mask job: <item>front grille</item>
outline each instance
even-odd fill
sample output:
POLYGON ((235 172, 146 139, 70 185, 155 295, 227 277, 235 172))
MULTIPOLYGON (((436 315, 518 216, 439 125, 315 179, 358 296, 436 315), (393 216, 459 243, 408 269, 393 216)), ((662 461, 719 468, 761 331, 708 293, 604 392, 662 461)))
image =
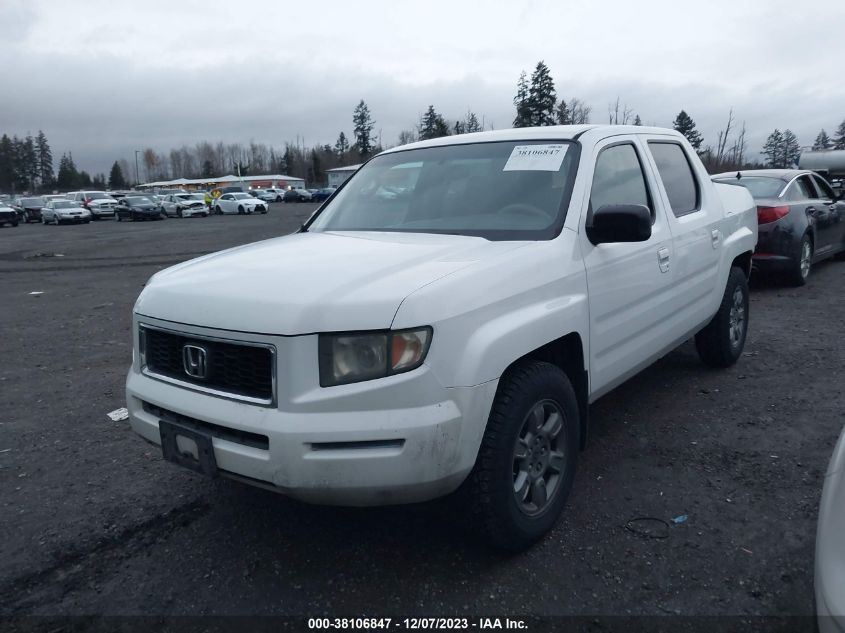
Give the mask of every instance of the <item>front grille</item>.
POLYGON ((205 388, 264 401, 271 403, 273 396, 273 351, 267 347, 225 342, 142 327, 142 348, 145 367, 150 372, 205 388), (188 344, 197 346, 205 350, 205 378, 197 378, 188 374, 184 367, 183 348, 188 344))

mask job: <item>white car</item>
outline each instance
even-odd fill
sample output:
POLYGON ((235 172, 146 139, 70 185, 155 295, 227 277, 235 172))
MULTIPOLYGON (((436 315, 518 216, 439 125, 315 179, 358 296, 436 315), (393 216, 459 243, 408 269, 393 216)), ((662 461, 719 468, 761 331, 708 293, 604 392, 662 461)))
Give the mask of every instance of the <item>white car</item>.
POLYGON ((217 198, 214 204, 214 211, 219 214, 240 214, 267 213, 268 203, 254 197, 245 193, 226 193, 217 198))
POLYGON ((68 199, 78 203, 91 212, 91 219, 96 220, 107 217, 112 218, 115 216, 115 209, 118 201, 104 191, 79 191, 66 194, 68 199))
POLYGON ((659 128, 589 125, 513 129, 425 141, 382 152, 361 168, 296 233, 192 260, 158 273, 149 280, 133 308, 134 357, 125 392, 132 429, 160 446, 166 459, 202 473, 232 477, 316 503, 370 505, 417 502, 445 495, 462 486, 480 532, 498 547, 524 548, 551 529, 562 510, 573 482, 576 462, 589 434, 589 404, 694 335, 704 364, 727 368, 741 357, 748 325, 748 277, 757 236, 756 205, 745 187, 714 184, 689 142, 677 132, 659 128), (387 199, 379 195, 385 186, 403 192, 387 199))
POLYGON ((52 199, 41 209, 41 218, 42 224, 46 225, 51 223, 57 225, 65 223, 89 223, 92 217, 90 211, 81 206, 77 203, 67 200, 52 199))
POLYGON ((283 192, 268 188, 268 189, 253 190, 251 193, 253 196, 265 202, 270 203, 274 202, 281 201, 283 196, 283 192))
POLYGON ((205 201, 205 196, 201 193, 178 193, 165 196, 159 203, 162 209, 167 216, 184 218, 189 217, 207 217, 210 213, 205 201))
POLYGON ((818 520, 815 565, 815 591, 819 633, 845 633, 845 537, 845 457, 845 429, 843 429, 833 453, 824 481, 818 520))

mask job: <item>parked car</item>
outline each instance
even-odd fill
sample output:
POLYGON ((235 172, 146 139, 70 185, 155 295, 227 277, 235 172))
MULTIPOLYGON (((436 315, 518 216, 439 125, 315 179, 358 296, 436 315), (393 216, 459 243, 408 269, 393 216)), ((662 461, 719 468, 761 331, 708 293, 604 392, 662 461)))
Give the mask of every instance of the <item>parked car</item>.
POLYGON ((45 205, 45 200, 41 197, 23 197, 18 199, 15 205, 18 211, 21 220, 26 223, 41 221, 41 215, 42 209, 45 205))
POLYGON ((286 190, 281 188, 267 188, 262 190, 264 192, 268 194, 273 194, 273 199, 269 202, 282 202, 286 190))
POLYGON ((278 193, 273 189, 258 189, 250 192, 253 196, 265 202, 270 203, 277 201, 278 193))
POLYGON ((67 223, 90 223, 92 217, 90 211, 81 206, 77 203, 67 200, 50 200, 42 210, 41 217, 41 222, 45 225, 52 223, 56 225, 67 223))
POLYGON ((311 202, 322 202, 329 198, 337 189, 331 188, 323 188, 316 191, 312 193, 311 198, 311 202))
POLYGON ((128 196, 118 202, 115 211, 115 217, 119 222, 126 218, 133 221, 140 220, 157 220, 162 219, 161 209, 146 196, 128 196))
POLYGON ((826 180, 816 173, 804 170, 744 170, 740 172, 718 174, 713 178, 718 182, 742 185, 750 191, 756 202, 759 227, 759 240, 753 261, 756 268, 781 275, 792 284, 800 286, 806 283, 813 264, 845 251, 845 205, 826 180))
POLYGON ((820 633, 845 633, 845 542, 842 537, 845 532, 845 428, 843 428, 829 464, 824 481, 818 517, 815 562, 815 591, 818 620, 818 629, 820 633))
POLYGON ((169 195, 164 198, 161 203, 161 209, 167 216, 178 217, 194 217, 198 216, 207 217, 210 213, 205 201, 204 193, 179 193, 169 195))
POLYGON ((97 220, 108 217, 115 217, 115 209, 117 205, 117 201, 104 191, 78 191, 67 193, 68 199, 77 202, 90 211, 93 220, 97 220))
POLYGON ((267 213, 267 203, 248 194, 244 193, 224 193, 215 201, 214 211, 219 214, 240 214, 267 213))
POLYGON ((655 127, 589 125, 505 130, 477 134, 469 144, 458 137, 425 141, 384 152, 368 162, 295 234, 218 253, 159 272, 149 280, 135 305, 133 365, 127 376, 127 402, 132 428, 149 441, 161 445, 165 459, 206 474, 230 476, 319 504, 370 505, 418 502, 448 494, 462 486, 480 532, 498 547, 524 549, 554 526, 572 486, 577 458, 589 432, 589 404, 694 335, 701 360, 712 367, 729 367, 742 356, 749 318, 748 276, 757 233, 754 201, 745 188, 713 183, 692 147, 680 133, 655 127), (383 183, 405 183, 402 197, 382 200, 377 193, 383 183))
POLYGON ((0 202, 0 226, 7 224, 14 227, 18 226, 19 222, 19 216, 17 210, 4 203, 0 202))
POLYGON ((284 202, 307 202, 311 201, 311 193, 306 190, 302 189, 291 189, 286 191, 283 198, 284 202))

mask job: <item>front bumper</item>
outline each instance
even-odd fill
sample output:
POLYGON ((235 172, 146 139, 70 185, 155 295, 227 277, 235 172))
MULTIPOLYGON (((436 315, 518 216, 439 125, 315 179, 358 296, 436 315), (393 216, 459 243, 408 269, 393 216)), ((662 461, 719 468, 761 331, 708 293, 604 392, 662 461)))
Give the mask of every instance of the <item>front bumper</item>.
POLYGON ((57 214, 58 221, 64 223, 82 223, 90 220, 90 215, 65 215, 57 214))
POLYGON ((131 426, 140 436, 155 444, 161 444, 158 408, 192 419, 209 428, 233 429, 236 433, 210 433, 216 463, 222 475, 241 479, 312 503, 365 506, 418 502, 444 495, 457 488, 473 467, 498 381, 467 388, 443 388, 428 367, 378 380, 323 389, 318 387, 316 335, 293 337, 274 337, 277 350, 277 405, 270 407, 254 405, 202 393, 152 378, 141 372, 137 360, 127 377, 126 394, 131 426), (238 439, 238 434, 259 438, 259 442, 238 439))
POLYGON ((94 207, 88 209, 92 216, 101 217, 114 217, 115 213, 115 208, 92 208, 94 207))
POLYGON ((197 216, 208 215, 208 209, 205 205, 201 207, 197 207, 183 208, 181 211, 182 217, 190 217, 197 216))

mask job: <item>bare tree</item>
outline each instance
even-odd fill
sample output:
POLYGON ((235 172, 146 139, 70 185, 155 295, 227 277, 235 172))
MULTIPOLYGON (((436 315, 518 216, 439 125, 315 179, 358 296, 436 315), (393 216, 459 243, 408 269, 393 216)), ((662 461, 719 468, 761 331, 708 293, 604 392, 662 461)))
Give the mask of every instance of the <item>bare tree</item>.
POLYGON ((626 125, 633 119, 634 111, 626 104, 622 105, 619 98, 618 95, 615 102, 608 105, 609 124, 614 125, 626 125))

